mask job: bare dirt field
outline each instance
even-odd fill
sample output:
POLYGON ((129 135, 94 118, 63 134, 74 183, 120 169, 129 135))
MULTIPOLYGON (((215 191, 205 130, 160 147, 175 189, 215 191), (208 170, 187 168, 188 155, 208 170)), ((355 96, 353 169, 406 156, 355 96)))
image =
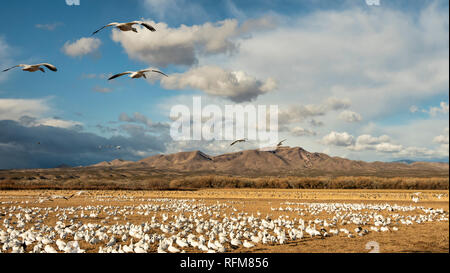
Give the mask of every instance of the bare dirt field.
POLYGON ((111 253, 122 252, 290 252, 296 253, 309 252, 449 252, 449 192, 444 190, 307 190, 285 189, 200 189, 185 191, 54 191, 50 190, 20 191, 0 191, 0 252, 107 252, 111 253))

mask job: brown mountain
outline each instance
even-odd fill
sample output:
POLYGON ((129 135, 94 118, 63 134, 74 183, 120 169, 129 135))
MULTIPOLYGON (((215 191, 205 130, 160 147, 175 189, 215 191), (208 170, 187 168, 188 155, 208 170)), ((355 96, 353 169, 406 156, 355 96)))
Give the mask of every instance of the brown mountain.
POLYGON ((323 153, 311 153, 299 147, 281 147, 275 151, 248 150, 234 153, 230 153, 217 156, 210 156, 198 151, 187 152, 165 155, 157 155, 146 158, 137 162, 123 161, 102 162, 91 167, 116 167, 122 169, 145 169, 163 171, 194 172, 221 174, 246 175, 328 175, 404 175, 423 176, 439 174, 444 176, 449 170, 449 163, 417 162, 410 164, 395 162, 388 163, 384 162, 372 162, 356 161, 338 157, 331 157, 323 153))
POLYGON ((130 164, 134 164, 136 162, 130 161, 128 161, 120 159, 116 159, 115 160, 108 162, 104 161, 96 164, 92 166, 94 167, 122 167, 130 164))

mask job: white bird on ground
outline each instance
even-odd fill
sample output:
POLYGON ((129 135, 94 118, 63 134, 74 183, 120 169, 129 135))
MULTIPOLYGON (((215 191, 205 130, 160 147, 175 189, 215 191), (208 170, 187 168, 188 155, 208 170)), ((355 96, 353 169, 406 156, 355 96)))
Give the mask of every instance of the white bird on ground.
POLYGON ((35 72, 39 70, 43 72, 45 72, 45 70, 40 66, 44 66, 50 70, 56 72, 57 70, 57 69, 54 65, 47 63, 42 63, 38 64, 31 65, 25 64, 20 64, 4 70, 2 71, 5 72, 17 67, 22 67, 22 70, 25 71, 31 72, 35 72))
POLYGON ((149 24, 142 21, 134 21, 132 22, 121 23, 115 22, 111 23, 102 27, 94 32, 93 33, 92 35, 94 35, 105 28, 110 27, 114 27, 122 31, 132 31, 137 33, 138 31, 132 26, 138 24, 144 27, 153 32, 157 31, 156 30, 154 27, 149 24))
POLYGON ((130 74, 130 78, 134 79, 144 77, 142 78, 147 78, 145 74, 145 73, 150 72, 158 73, 167 77, 169 76, 159 70, 153 69, 143 69, 145 70, 133 71, 129 71, 121 73, 114 75, 107 80, 111 80, 125 75, 130 74))
POLYGON ((244 240, 243 246, 247 248, 250 248, 254 247, 254 244, 251 243, 246 240, 244 240))

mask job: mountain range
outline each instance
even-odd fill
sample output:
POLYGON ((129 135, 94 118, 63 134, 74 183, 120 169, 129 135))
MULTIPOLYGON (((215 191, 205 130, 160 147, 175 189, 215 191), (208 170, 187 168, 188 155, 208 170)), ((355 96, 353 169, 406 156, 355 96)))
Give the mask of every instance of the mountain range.
POLYGON ((211 156, 199 151, 181 152, 173 154, 152 156, 135 162, 117 159, 110 162, 102 162, 91 166, 88 168, 103 168, 107 167, 117 169, 144 169, 162 171, 173 171, 185 173, 208 173, 217 174, 250 175, 254 176, 263 175, 357 175, 402 175, 427 176, 435 174, 448 174, 450 164, 437 162, 368 162, 351 160, 339 157, 332 157, 323 153, 311 153, 300 147, 281 147, 273 151, 249 150, 215 156, 211 156))

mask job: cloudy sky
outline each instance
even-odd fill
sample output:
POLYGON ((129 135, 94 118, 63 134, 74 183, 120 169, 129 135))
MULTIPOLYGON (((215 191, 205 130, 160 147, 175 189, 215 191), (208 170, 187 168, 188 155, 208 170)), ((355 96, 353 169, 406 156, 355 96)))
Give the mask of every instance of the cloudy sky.
POLYGON ((117 158, 136 160, 154 154, 193 150, 201 150, 212 155, 257 147, 258 143, 250 142, 230 149, 229 142, 213 141, 173 141, 169 135, 171 106, 180 104, 192 107, 192 96, 201 96, 203 104, 230 105, 279 105, 279 139, 288 139, 285 145, 302 147, 309 151, 367 161, 390 161, 402 159, 449 161, 449 1, 381 0, 381 6, 368 6, 364 0, 330 1, 312 0, 248 1, 226 0, 215 1, 203 0, 129 0, 125 6, 121 0, 82 1, 80 6, 67 6, 65 0, 8 1, 0 11, 0 36, 0 70, 17 64, 49 62, 60 68, 56 74, 50 71, 30 73, 16 69, 0 74, 0 169, 17 168, 55 167, 61 164, 86 165, 117 158), (109 22, 124 22, 141 19, 156 27, 156 33, 137 26, 138 33, 105 29, 91 37, 92 32, 109 22), (123 71, 144 69, 149 67, 158 68, 171 76, 165 79, 155 74, 146 79, 132 80, 126 77, 108 81, 109 76, 123 71), (122 146, 120 150, 98 146, 122 146))

